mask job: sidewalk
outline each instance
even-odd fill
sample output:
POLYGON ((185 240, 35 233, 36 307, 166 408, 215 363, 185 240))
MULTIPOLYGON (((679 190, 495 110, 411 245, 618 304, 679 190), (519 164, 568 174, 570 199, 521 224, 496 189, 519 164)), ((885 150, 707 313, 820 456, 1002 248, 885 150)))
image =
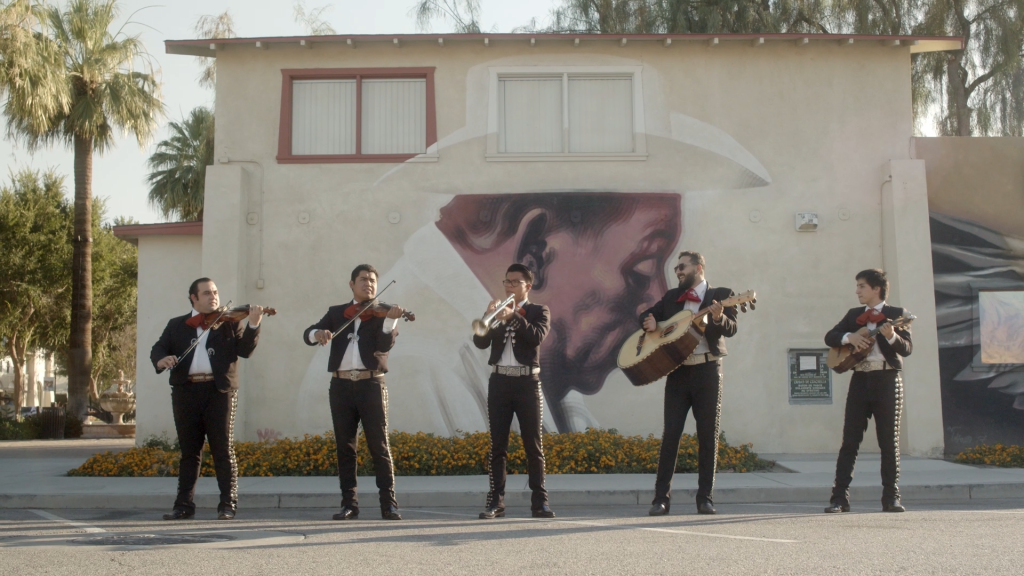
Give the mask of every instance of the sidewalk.
MULTIPOLYGON (((0 508, 75 508, 168 509, 176 491, 176 478, 73 478, 65 475, 95 452, 126 450, 134 444, 132 439, 0 442, 0 508)), ((715 504, 809 502, 827 503, 834 474, 835 454, 760 454, 762 458, 777 461, 775 472, 718 473, 715 487, 715 504)), ((1024 498, 1024 469, 979 468, 944 461, 903 456, 901 460, 900 487, 904 502, 1004 498, 1024 498)), ((590 475, 549 475, 546 480, 552 506, 613 506, 647 504, 653 499, 654 474, 598 474, 590 475)), ((341 501, 336 477, 243 477, 239 479, 240 508, 336 508, 341 501)), ((402 507, 482 507, 488 484, 487 476, 397 477, 396 492, 402 507)), ((877 503, 881 496, 878 453, 859 457, 851 494, 851 500, 877 503)), ((526 475, 509 475, 505 503, 511 507, 529 507, 530 501, 526 475)), ((691 504, 696 494, 697 474, 676 474, 673 486, 673 501, 691 504)), ((215 508, 219 495, 214 478, 200 478, 195 501, 199 507, 215 508)), ((360 477, 364 507, 376 502, 373 477, 360 477)))

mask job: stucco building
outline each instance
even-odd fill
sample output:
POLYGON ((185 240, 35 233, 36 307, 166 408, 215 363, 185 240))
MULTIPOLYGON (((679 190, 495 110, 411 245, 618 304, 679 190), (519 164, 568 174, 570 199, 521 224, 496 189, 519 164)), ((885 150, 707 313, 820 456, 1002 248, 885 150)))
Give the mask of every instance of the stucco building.
POLYGON ((125 231, 140 247, 138 437, 174 431, 166 376, 155 375, 147 353, 168 318, 187 312, 187 286, 200 274, 216 280, 224 300, 273 306, 280 313, 266 320, 257 352, 243 363, 237 435, 320 433, 330 428, 325 351, 304 346, 300 334, 332 305, 347 301, 349 271, 362 262, 381 270, 381 286, 396 281, 381 298, 415 311, 416 323, 402 323, 388 378, 391 428, 443 434, 485 429, 486 355, 469 344, 470 322, 481 315, 511 261, 525 262, 538 272, 532 299, 552 308, 553 331, 541 350, 548 431, 613 428, 627 434, 661 434, 662 383, 635 389, 614 366, 618 346, 637 327, 636 315, 676 282, 670 270, 680 248, 703 252, 710 284, 759 294, 757 310, 742 316, 725 365, 722 428, 730 442, 751 442, 762 452, 829 452, 838 449, 848 374, 815 383, 814 354, 824 348, 822 336, 855 303, 854 274, 863 268, 885 267, 893 284, 889 300, 916 313, 914 354, 907 363, 905 420, 901 440, 905 454, 939 454, 944 447, 925 162, 912 156, 911 53, 961 48, 960 39, 840 36, 598 36, 493 34, 489 35, 350 36, 167 41, 169 54, 217 57, 216 162, 208 171, 203 225, 158 225, 125 231))

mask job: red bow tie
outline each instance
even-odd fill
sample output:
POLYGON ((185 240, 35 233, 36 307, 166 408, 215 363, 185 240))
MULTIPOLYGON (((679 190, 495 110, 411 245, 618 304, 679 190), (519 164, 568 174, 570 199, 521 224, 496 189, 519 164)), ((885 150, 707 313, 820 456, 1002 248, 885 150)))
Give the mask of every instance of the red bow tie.
POLYGON ((526 313, 525 308, 519 307, 517 309, 518 314, 522 316, 525 316, 526 313))
POLYGON ((856 319, 857 324, 861 325, 865 325, 868 323, 873 323, 877 324, 883 321, 887 320, 886 316, 882 313, 872 308, 867 310, 856 319))
POLYGON ((686 302, 686 301, 695 302, 699 304, 702 301, 694 289, 689 289, 677 299, 677 303, 686 302))
MULTIPOLYGON (((346 319, 352 319, 366 304, 353 303, 345 310, 344 315, 346 319)), ((368 310, 359 315, 360 321, 364 322, 373 318, 373 313, 368 310)))
POLYGON ((206 320, 207 315, 203 314, 197 314, 186 320, 186 324, 190 327, 198 329, 200 328, 205 330, 211 326, 206 320))

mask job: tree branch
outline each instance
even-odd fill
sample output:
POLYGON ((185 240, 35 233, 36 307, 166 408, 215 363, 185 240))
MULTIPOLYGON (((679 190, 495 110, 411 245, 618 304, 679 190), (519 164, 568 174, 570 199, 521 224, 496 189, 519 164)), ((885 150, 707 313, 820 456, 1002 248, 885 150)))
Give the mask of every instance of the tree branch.
POLYGON ((980 85, 986 82, 1010 66, 1012 62, 1004 60, 992 68, 992 69, 976 78, 974 81, 967 85, 965 89, 968 95, 969 95, 980 85))
POLYGON ((1006 2, 1003 2, 992 5, 981 12, 976 15, 973 19, 967 20, 972 25, 980 20, 989 13, 996 9, 1005 7, 1009 4, 1006 2))

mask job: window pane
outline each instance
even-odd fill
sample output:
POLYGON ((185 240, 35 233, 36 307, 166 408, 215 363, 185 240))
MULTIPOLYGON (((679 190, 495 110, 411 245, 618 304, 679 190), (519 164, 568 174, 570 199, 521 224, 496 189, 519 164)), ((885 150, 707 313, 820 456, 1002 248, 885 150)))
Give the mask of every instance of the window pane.
POLYGON ((293 94, 292 127, 292 155, 330 155, 355 154, 356 130, 356 81, 352 80, 320 80, 294 81, 292 86, 293 94))
POLYGON ((628 153, 634 151, 634 140, 632 86, 632 78, 577 78, 569 77, 569 151, 573 153, 628 153))
POLYGON ((426 81, 422 79, 363 79, 362 84, 362 154, 419 154, 426 152, 426 81))
POLYGON ((499 153, 559 153, 563 152, 562 141, 562 79, 558 77, 541 79, 500 79, 498 88, 499 124, 499 153))

